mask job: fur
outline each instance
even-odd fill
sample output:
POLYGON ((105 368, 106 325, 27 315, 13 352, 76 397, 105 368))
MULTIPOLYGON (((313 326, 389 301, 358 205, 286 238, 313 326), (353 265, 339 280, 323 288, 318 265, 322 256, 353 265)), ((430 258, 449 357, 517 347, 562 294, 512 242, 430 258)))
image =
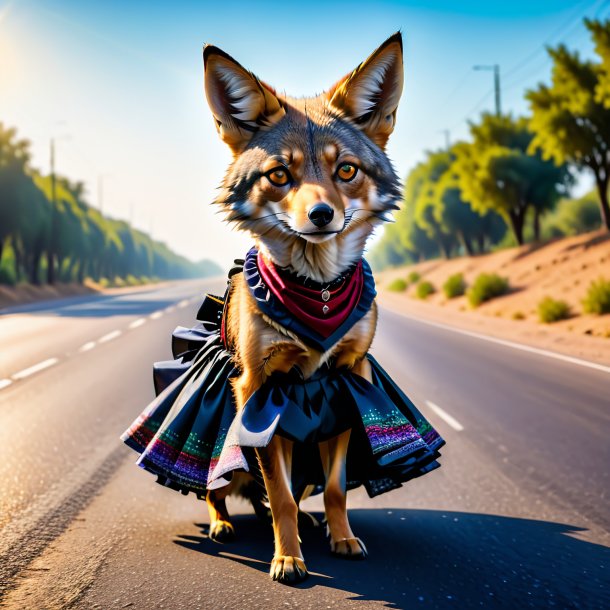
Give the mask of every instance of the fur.
MULTIPOLYGON (((368 237, 396 207, 401 196, 399 180, 383 148, 394 126, 403 83, 402 38, 398 32, 382 44, 372 55, 328 91, 316 97, 298 99, 279 94, 218 48, 207 45, 204 50, 205 90, 220 137, 229 145, 234 155, 216 201, 229 223, 250 233, 263 256, 275 264, 322 284, 333 281, 362 257, 368 237), (314 222, 313 207, 323 204, 333 212, 324 221, 314 222)), ((286 372, 297 365, 306 379, 331 358, 337 367, 346 366, 370 380, 370 369, 365 358, 374 336, 377 319, 376 305, 325 354, 302 343, 296 336, 264 316, 257 306, 241 274, 233 277, 227 321, 227 336, 242 374, 233 385, 238 410, 275 370, 286 372)), ((285 583, 298 582, 307 576, 298 538, 298 505, 290 490, 292 443, 275 436, 267 448, 257 449, 273 522, 276 549, 271 568, 271 577, 285 583)), ((327 480, 324 498, 332 553, 345 557, 365 557, 367 548, 350 530, 346 509, 345 464, 350 431, 320 445, 320 454, 327 480)), ((210 513, 210 536, 217 540, 229 540, 234 534, 223 499, 243 485, 239 476, 230 487, 207 494, 210 513)))

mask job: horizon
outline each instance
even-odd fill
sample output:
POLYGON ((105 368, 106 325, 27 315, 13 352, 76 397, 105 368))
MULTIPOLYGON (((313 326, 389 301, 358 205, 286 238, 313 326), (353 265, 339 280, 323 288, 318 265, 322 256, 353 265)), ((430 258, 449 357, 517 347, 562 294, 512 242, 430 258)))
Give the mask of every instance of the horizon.
POLYGON ((211 4, 182 1, 170 7, 146 4, 139 0, 124 6, 115 1, 84 5, 68 0, 0 2, 0 53, 5 59, 0 79, 3 100, 0 120, 32 142, 32 165, 46 174, 49 169, 49 140, 56 137, 58 173, 86 185, 89 203, 111 217, 122 218, 191 260, 211 259, 226 268, 247 249, 250 239, 226 226, 210 204, 232 156, 218 137, 203 92, 202 43, 213 42, 270 84, 295 96, 310 95, 325 89, 354 68, 394 31, 401 30, 405 41, 405 90, 399 109, 397 125, 387 150, 402 179, 423 157, 425 151, 444 148, 446 129, 452 142, 467 137, 469 121, 493 106, 492 74, 473 70, 473 64, 500 64, 503 112, 527 113, 524 90, 550 78, 550 63, 543 46, 562 43, 591 57, 593 46, 581 20, 585 17, 602 19, 610 15, 610 1, 515 2, 501 6, 471 1, 456 6, 446 0, 377 3, 373 9, 366 3, 354 2, 338 27, 337 9, 315 2, 302 9, 289 4, 270 16, 265 9, 238 2, 231 10, 211 4))

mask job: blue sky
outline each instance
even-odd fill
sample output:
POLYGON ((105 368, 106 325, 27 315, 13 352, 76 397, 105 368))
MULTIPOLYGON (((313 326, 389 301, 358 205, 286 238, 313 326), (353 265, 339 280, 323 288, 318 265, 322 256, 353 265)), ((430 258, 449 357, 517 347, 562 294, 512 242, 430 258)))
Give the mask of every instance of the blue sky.
POLYGON ((609 0, 481 2, 429 1, 323 3, 194 2, 31 0, 0 1, 0 121, 17 127, 21 135, 33 141, 34 165, 48 172, 49 139, 57 136, 57 171, 87 183, 91 204, 98 205, 98 181, 103 176, 104 212, 129 220, 193 259, 212 257, 225 266, 248 247, 248 239, 227 229, 210 204, 231 155, 218 139, 203 95, 201 49, 205 41, 218 45, 276 88, 298 96, 322 91, 355 66, 394 31, 401 29, 405 39, 405 90, 388 151, 403 177, 427 150, 443 146, 445 136, 441 131, 449 128, 452 141, 467 136, 467 121, 493 106, 492 73, 472 71, 473 64, 501 64, 504 111, 526 113, 523 90, 549 78, 550 68, 543 45, 563 42, 589 56, 593 51, 581 17, 610 17, 609 0))

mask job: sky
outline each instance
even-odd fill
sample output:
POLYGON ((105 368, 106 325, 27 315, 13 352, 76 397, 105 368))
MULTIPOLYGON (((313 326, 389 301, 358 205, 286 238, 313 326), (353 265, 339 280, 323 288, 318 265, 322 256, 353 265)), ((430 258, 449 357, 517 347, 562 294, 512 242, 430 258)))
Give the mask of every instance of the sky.
POLYGON ((363 60, 394 31, 402 30, 405 46, 405 87, 396 126, 387 149, 401 177, 423 158, 425 151, 443 147, 447 134, 452 142, 468 136, 468 123, 482 111, 494 109, 492 72, 473 71, 473 65, 500 64, 503 112, 527 113, 523 91, 550 79, 550 64, 544 47, 562 42, 590 57, 593 49, 581 17, 610 18, 610 0, 514 0, 510 2, 465 0, 314 2, 151 1, 0 0, 0 121, 15 128, 32 143, 33 166, 48 173, 50 140, 56 139, 56 172, 85 183, 90 203, 113 217, 126 219, 192 260, 211 258, 226 267, 247 250, 251 239, 227 227, 211 203, 232 155, 218 137, 203 92, 202 45, 207 42, 216 44, 274 87, 295 96, 311 95, 326 89, 363 60))

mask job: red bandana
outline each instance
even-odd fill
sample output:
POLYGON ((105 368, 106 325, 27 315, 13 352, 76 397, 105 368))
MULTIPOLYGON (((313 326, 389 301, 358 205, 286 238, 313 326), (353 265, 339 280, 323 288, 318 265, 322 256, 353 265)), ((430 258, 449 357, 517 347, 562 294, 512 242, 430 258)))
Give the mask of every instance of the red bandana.
POLYGON ((344 279, 341 284, 331 289, 317 289, 306 287, 294 279, 281 275, 279 270, 259 253, 257 259, 257 265, 262 280, 273 294, 293 316, 325 338, 329 337, 349 316, 357 305, 362 293, 364 281, 362 264, 360 260, 351 274, 344 279))

